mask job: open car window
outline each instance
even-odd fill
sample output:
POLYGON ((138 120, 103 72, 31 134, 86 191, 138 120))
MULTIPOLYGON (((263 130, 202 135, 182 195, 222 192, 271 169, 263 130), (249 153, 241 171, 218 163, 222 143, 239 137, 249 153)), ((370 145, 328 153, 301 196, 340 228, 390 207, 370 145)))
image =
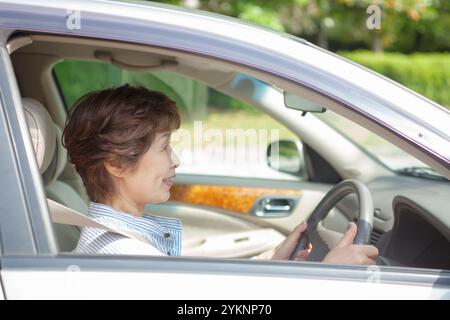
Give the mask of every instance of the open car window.
POLYGON ((282 140, 299 141, 299 137, 278 121, 249 104, 221 92, 200 82, 179 74, 165 71, 149 72, 136 72, 120 69, 107 63, 73 60, 66 60, 55 65, 54 70, 68 110, 73 106, 74 102, 88 92, 111 87, 117 87, 125 83, 143 86, 150 89, 163 92, 176 102, 181 115, 181 128, 172 136, 172 146, 182 161, 176 172, 187 174, 282 179, 287 180, 300 180, 301 176, 280 172, 267 166, 267 146, 275 141, 282 140))

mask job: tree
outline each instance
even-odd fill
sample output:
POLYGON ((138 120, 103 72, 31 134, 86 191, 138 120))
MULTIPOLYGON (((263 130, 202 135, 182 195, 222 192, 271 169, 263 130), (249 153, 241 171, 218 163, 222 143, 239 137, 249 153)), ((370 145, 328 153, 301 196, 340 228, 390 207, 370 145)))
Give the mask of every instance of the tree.
POLYGON ((279 31, 287 32, 306 39, 321 46, 332 50, 366 48, 370 48, 375 51, 385 50, 406 52, 423 51, 450 50, 450 1, 444 0, 336 0, 332 1, 324 0, 280 0, 274 1, 250 0, 169 0, 165 2, 222 14, 241 19, 279 31), (366 11, 370 5, 376 5, 381 11, 381 22, 380 29, 369 30, 366 23, 370 15, 366 11))

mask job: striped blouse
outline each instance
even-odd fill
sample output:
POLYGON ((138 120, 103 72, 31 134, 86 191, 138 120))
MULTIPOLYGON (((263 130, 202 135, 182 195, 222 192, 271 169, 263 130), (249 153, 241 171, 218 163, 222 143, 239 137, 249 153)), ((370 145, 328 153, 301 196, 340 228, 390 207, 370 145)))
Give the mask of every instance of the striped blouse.
POLYGON ((136 234, 148 241, 148 243, 143 241, 127 237, 123 235, 105 230, 91 227, 82 227, 80 238, 74 253, 96 254, 119 254, 142 255, 164 255, 179 256, 181 253, 181 239, 182 227, 180 219, 154 216, 146 214, 140 217, 137 217, 127 213, 117 211, 108 205, 90 202, 88 216, 92 219, 114 230, 122 231, 136 234))

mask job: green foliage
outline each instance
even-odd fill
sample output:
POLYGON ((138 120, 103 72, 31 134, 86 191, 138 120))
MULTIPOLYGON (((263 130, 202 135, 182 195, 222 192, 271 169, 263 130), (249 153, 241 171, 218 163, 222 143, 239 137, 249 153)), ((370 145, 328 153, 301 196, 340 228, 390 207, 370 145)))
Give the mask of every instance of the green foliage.
POLYGON ((164 93, 174 100, 181 111, 182 116, 187 115, 192 117, 201 118, 205 111, 208 94, 207 88, 203 85, 197 82, 179 75, 175 77, 166 72, 157 72, 151 73, 126 71, 109 64, 95 62, 66 60, 56 65, 54 69, 66 102, 67 107, 70 108, 76 100, 85 94, 91 91, 104 89, 119 86, 126 83, 143 86, 153 90, 160 91, 164 93))
POLYGON ((419 54, 419 53, 408 55, 397 53, 375 53, 368 51, 355 51, 351 52, 337 52, 341 55, 369 68, 394 80, 415 91, 444 106, 450 107, 450 79, 449 75, 450 65, 450 53, 419 54))
POLYGON ((126 82, 137 85, 141 85, 151 89, 163 92, 174 100, 179 108, 182 112, 184 116, 188 116, 196 119, 204 117, 208 95, 207 87, 194 80, 184 77, 181 75, 172 73, 165 71, 148 73, 124 72, 129 77, 126 82), (129 81, 130 78, 134 81, 129 81))
POLYGON ((271 9, 264 9, 260 6, 256 5, 252 3, 244 3, 240 6, 241 8, 238 17, 244 20, 263 26, 270 28, 277 31, 285 31, 283 24, 279 21, 278 16, 278 11, 271 9))
POLYGON ((94 63, 82 61, 65 61, 56 65, 54 69, 63 93, 67 107, 72 106, 75 101, 83 95, 90 91, 103 89, 111 87, 120 86, 122 81, 121 70, 108 64, 94 63))
POLYGON ((377 50, 397 51, 407 53, 418 51, 450 51, 450 1, 446 0, 326 0, 279 0, 275 1, 259 0, 200 0, 196 1, 178 0, 167 0, 162 2, 193 7, 201 10, 213 12, 238 18, 279 31, 284 31, 306 39, 316 44, 332 51, 341 50, 350 50, 358 48, 377 50), (381 12, 381 30, 369 30, 365 24, 371 13, 365 12, 370 5, 377 5, 381 12))
POLYGON ((227 111, 238 111, 238 110, 247 112, 252 113, 258 113, 258 110, 254 107, 242 101, 233 98, 220 92, 213 89, 209 89, 209 94, 208 105, 218 110, 227 111))

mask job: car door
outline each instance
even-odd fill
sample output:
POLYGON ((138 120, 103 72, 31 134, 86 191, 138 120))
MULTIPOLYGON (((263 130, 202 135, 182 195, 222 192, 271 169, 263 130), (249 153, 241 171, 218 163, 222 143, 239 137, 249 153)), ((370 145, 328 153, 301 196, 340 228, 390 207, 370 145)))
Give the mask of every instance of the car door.
MULTIPOLYGON (((7 153, 0 163, 3 172, 9 172, 4 181, 8 186, 2 195, 1 228, 2 234, 1 281, 6 299, 27 298, 196 298, 218 299, 225 298, 352 298, 448 298, 448 272, 423 269, 323 265, 312 263, 293 263, 283 262, 175 257, 78 256, 73 254, 62 254, 58 252, 40 179, 21 107, 18 86, 12 69, 6 44, 2 42, 0 66, 0 89, 2 94, 0 131, 2 135, 1 146, 7 153), (148 290, 151 286, 159 290, 148 290)), ((163 45, 172 48, 183 43, 187 51, 196 52, 194 47, 201 44, 208 35, 192 33, 187 39, 184 30, 149 22, 143 26, 138 18, 144 7, 131 5, 127 7, 99 2, 98 7, 88 6, 84 9, 81 29, 67 30, 66 24, 60 25, 67 17, 66 7, 55 3, 52 10, 8 3, 8 10, 1 20, 1 27, 21 27, 21 31, 55 32, 110 39, 113 33, 115 40, 163 45)), ((228 52, 230 61, 238 58, 229 52, 244 53, 214 39, 210 38, 220 53, 228 52)), ((150 17, 172 12, 150 7, 145 11, 150 17)), ((248 56, 246 61, 249 65, 251 60, 248 56)))

